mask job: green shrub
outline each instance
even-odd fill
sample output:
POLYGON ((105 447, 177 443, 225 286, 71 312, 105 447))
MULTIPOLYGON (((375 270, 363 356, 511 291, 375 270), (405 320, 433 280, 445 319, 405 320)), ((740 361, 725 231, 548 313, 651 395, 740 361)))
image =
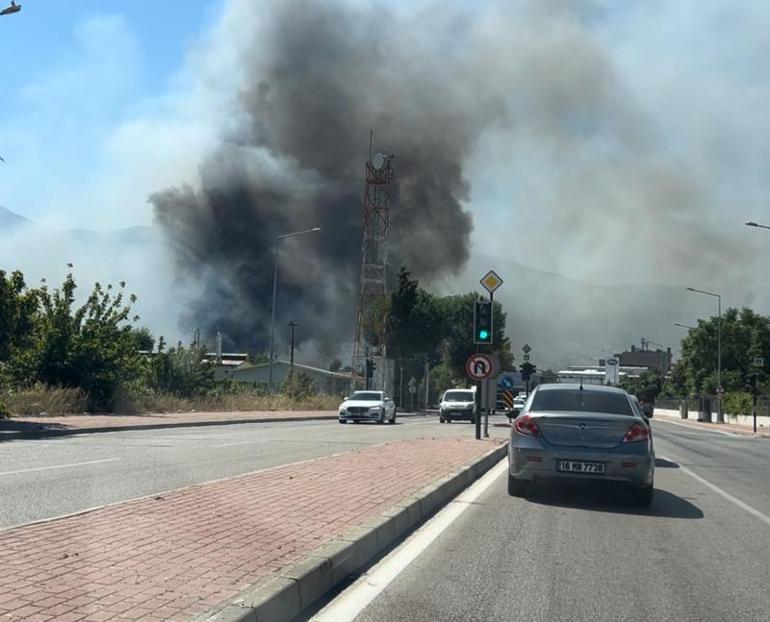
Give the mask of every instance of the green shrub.
POLYGON ((282 383, 280 393, 290 398, 300 400, 308 398, 316 393, 315 385, 313 379, 306 373, 301 371, 299 372, 291 370, 282 383))
POLYGON ((753 402, 751 394, 747 392, 726 392, 724 400, 724 412, 731 415, 751 415, 753 402))

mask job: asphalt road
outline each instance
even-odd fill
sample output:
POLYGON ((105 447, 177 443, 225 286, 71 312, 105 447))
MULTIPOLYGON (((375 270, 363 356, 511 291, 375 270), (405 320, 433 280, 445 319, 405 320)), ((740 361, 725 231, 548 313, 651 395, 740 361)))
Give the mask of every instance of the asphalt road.
MULTIPOLYGON (((635 508, 625 490, 585 485, 536 486, 522 499, 508 497, 504 472, 368 604, 355 619, 359 622, 399 621, 532 621, 661 620, 683 621, 770 620, 770 442, 766 439, 740 438, 693 430, 654 420, 657 461, 655 498, 651 508, 635 508), (732 501, 691 474, 699 476, 733 497, 732 501), (753 514, 740 504, 750 505, 761 514, 753 514)), ((355 585, 329 605, 351 604, 355 585)))
MULTIPOLYGON (((473 435, 473 427, 467 423, 439 424, 435 416, 402 417, 396 425, 357 424, 340 425, 335 421, 262 423, 90 434, 37 439, 3 441, 0 445, 0 528, 68 514, 98 506, 289 463, 351 450, 394 440, 430 436, 473 435)), ((508 430, 491 428, 500 435, 508 430)))

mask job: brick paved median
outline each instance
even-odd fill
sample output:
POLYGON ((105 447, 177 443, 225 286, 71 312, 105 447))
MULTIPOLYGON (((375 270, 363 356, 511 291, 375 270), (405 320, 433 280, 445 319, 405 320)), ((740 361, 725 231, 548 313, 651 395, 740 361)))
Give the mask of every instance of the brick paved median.
POLYGON ((436 480, 477 459, 501 442, 452 438, 402 441, 284 466, 115 505, 67 518, 0 531, 0 620, 41 620, 74 621, 187 619, 204 612, 262 578, 298 560, 324 542, 365 521, 436 480))

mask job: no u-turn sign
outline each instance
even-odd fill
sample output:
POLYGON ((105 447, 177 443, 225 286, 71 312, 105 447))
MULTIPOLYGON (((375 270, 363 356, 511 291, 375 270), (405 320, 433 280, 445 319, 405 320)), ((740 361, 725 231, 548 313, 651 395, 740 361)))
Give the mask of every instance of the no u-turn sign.
POLYGON ((496 357, 488 354, 477 353, 472 355, 467 359, 465 369, 469 379, 475 381, 481 381, 486 379, 497 373, 498 362, 496 357))

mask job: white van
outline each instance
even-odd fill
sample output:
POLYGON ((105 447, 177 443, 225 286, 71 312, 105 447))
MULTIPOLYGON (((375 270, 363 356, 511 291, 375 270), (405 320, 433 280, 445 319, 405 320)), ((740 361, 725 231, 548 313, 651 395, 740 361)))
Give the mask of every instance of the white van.
POLYGON ((457 389, 452 389, 445 391, 441 398, 439 405, 440 423, 449 422, 453 420, 466 420, 471 422, 475 422, 475 396, 476 392, 475 387, 470 389, 463 388, 457 389))

